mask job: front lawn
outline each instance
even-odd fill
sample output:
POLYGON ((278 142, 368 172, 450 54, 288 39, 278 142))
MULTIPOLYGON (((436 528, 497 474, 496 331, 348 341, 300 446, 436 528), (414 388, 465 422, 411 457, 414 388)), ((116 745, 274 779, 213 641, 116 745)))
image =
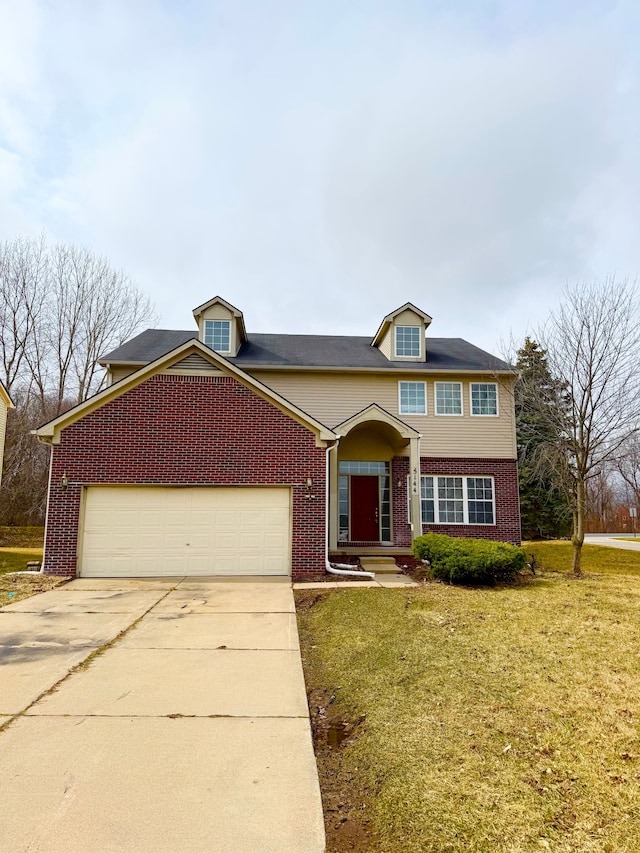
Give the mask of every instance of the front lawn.
POLYGON ((305 673, 316 723, 318 759, 328 833, 328 853, 400 853, 499 851, 635 852, 640 834, 640 742, 640 554, 585 545, 583 581, 570 579, 553 568, 569 569, 571 544, 564 543, 527 543, 545 572, 516 587, 473 590, 431 582, 409 590, 349 589, 329 592, 303 591, 296 593, 305 673), (340 745, 336 731, 349 735, 340 745))
POLYGON ((44 527, 38 526, 16 526, 0 525, 0 548, 28 548, 37 549, 43 547, 44 535, 44 527))
POLYGON ((26 571, 28 562, 42 562, 44 527, 26 527, 0 526, 0 562, 0 607, 14 603, 36 594, 53 588, 68 578, 26 574, 22 575, 11 573, 26 571))
POLYGON ((37 562, 41 563, 43 554, 43 549, 23 548, 0 548, 0 576, 10 572, 25 571, 29 562, 37 562))
MULTIPOLYGON (((624 573, 640 575, 640 551, 630 550, 606 546, 588 544, 583 546, 582 557, 582 571, 586 573, 607 574, 619 574, 624 573)), ((541 567, 549 571, 570 571, 573 546, 570 541, 558 540, 550 541, 534 541, 524 542, 523 545, 528 555, 535 555, 536 561, 541 567)))

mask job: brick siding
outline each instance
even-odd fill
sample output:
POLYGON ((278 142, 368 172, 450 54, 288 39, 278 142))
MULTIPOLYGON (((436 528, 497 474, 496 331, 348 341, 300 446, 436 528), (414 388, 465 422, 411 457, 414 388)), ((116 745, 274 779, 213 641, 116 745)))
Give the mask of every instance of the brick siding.
POLYGON ((288 485, 292 486, 292 577, 323 574, 325 554, 325 449, 316 447, 314 434, 232 377, 159 375, 149 379, 61 431, 61 443, 54 446, 45 549, 45 571, 50 574, 75 575, 82 489, 85 484, 132 484, 232 486, 288 485), (312 477, 314 500, 307 498, 306 479, 312 477), (67 489, 59 484, 64 472, 70 480, 67 489))
MULTIPOLYGON (((514 460, 502 459, 452 458, 421 457, 421 471, 422 475, 473 476, 492 476, 494 480, 496 525, 471 525, 423 524, 423 532, 437 532, 452 536, 482 538, 519 544, 521 536, 517 464, 514 460)), ((395 456, 392 462, 393 514, 393 527, 394 545, 411 545, 411 529, 408 522, 407 489, 407 479, 409 472, 409 458, 395 456)))

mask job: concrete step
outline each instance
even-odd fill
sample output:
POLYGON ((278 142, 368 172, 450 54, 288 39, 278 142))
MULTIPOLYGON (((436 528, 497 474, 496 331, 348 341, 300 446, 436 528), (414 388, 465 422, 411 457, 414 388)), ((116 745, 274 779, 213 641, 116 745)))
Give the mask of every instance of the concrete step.
POLYGON ((393 557, 372 555, 374 556, 365 556, 360 556, 360 561, 361 563, 365 561, 371 564, 376 564, 383 565, 387 564, 391 565, 396 565, 395 559, 393 557))
POLYGON ((365 571, 370 571, 376 574, 394 575, 399 574, 399 569, 394 559, 389 557, 381 557, 375 556, 373 557, 361 557, 360 562, 361 568, 365 571))

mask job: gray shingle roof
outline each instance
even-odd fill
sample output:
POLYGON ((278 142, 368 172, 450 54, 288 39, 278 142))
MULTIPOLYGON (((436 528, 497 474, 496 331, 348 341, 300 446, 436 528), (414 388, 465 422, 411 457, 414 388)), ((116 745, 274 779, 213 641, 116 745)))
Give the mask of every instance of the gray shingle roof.
MULTIPOLYGON (((251 334, 248 341, 243 344, 238 356, 229 360, 240 367, 296 367, 361 368, 408 371, 415 370, 505 371, 513 369, 507 363, 460 338, 427 338, 427 362, 390 362, 377 348, 370 346, 371 338, 358 336, 283 335, 279 334, 251 334)), ((100 359, 101 363, 149 363, 189 340, 198 336, 197 330, 189 331, 149 329, 128 341, 100 359)))

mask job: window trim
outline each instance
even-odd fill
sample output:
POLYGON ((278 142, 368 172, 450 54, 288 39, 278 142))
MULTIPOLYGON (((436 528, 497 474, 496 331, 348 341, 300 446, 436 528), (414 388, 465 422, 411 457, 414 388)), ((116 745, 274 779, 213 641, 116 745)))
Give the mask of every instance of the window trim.
POLYGON ((499 390, 497 382, 478 382, 469 382, 469 408, 470 416, 475 417, 494 418, 499 416, 499 390), (495 389, 496 409, 496 414, 474 413, 473 408, 473 385, 493 385, 495 389))
POLYGON ((449 381, 443 380, 434 382, 434 413, 436 416, 449 417, 464 417, 464 404, 463 383, 460 381, 449 381), (460 392, 460 407, 461 411, 459 413, 439 412, 438 409, 438 386, 442 385, 458 385, 460 392))
POLYGON ((413 324, 394 324, 393 331, 393 346, 394 358, 397 359, 413 361, 419 361, 423 360, 423 343, 421 334, 422 326, 413 324), (399 328, 406 329, 418 329, 418 351, 417 355, 408 355, 398 353, 398 343, 397 332, 399 328))
POLYGON ((427 385, 426 381, 414 380, 398 380, 398 411, 400 415, 411 417, 423 417, 428 414, 427 391, 427 385), (405 412, 402 408, 402 400, 401 387, 403 384, 422 385, 424 390, 424 412, 405 412))
MULTIPOLYGON (((496 500, 495 477, 489 474, 468 474, 448 473, 444 474, 420 473, 421 526, 442 526, 469 527, 484 527, 489 528, 497 526, 496 515, 496 500), (438 477, 453 477, 462 479, 463 499, 463 522, 439 521, 438 489, 437 482, 438 477), (493 522, 469 522, 468 479, 490 479, 492 486, 492 504, 493 522), (434 522, 427 522, 422 520, 422 479, 429 477, 434 480, 434 522)), ((408 508, 408 519, 411 524, 411 505, 410 478, 408 475, 407 480, 408 508)))
POLYGON ((222 318, 209 318, 204 320, 203 338, 203 342, 206 343, 207 333, 207 324, 224 323, 228 326, 229 348, 225 350, 219 349, 214 349, 213 345, 206 344, 209 346, 216 352, 224 355, 232 353, 232 333, 231 320, 222 318))

